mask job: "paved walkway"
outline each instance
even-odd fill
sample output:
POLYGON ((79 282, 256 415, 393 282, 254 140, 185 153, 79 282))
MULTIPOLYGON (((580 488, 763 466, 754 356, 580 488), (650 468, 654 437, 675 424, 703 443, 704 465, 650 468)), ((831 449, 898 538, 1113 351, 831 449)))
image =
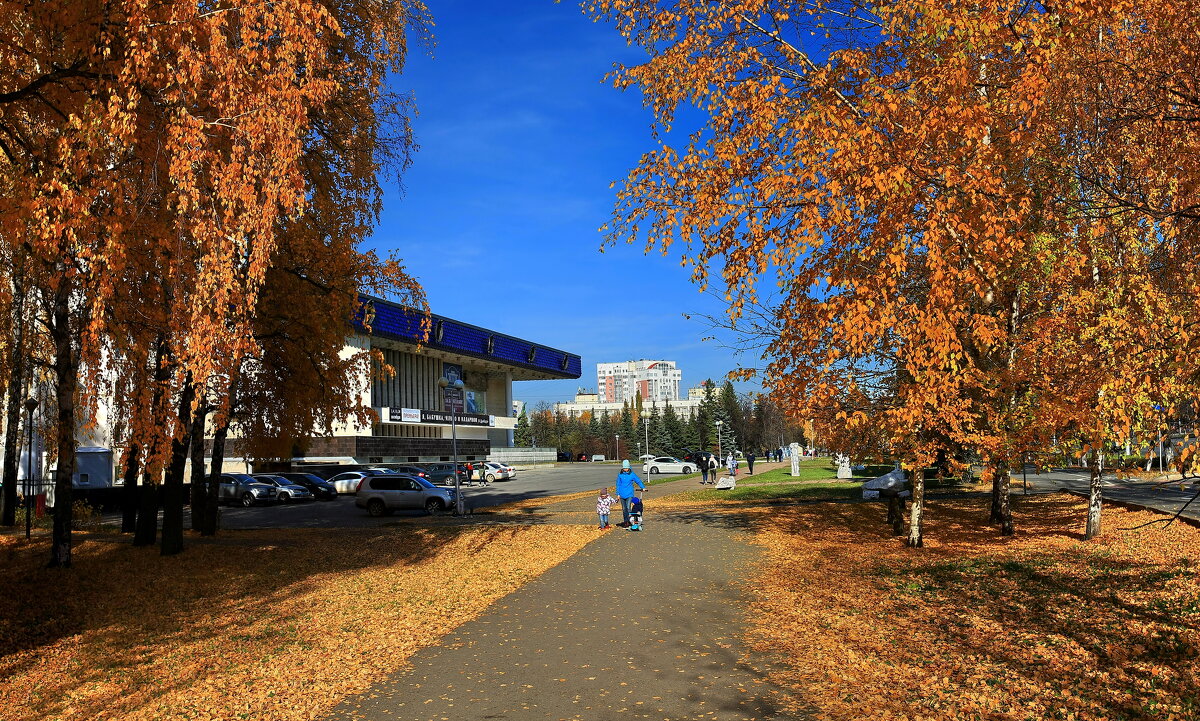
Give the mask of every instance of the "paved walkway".
MULTIPOLYGON (((1192 484, 1198 479, 1183 480, 1183 489, 1179 488, 1182 481, 1121 479, 1106 475, 1102 481, 1103 497, 1105 501, 1112 501, 1157 511, 1172 516, 1183 509, 1181 517, 1193 523, 1200 523, 1200 500, 1193 500, 1198 489, 1192 484)), ((1090 472, 1083 468, 1063 468, 1040 474, 1033 473, 1031 469, 1025 475, 1031 492, 1040 493, 1064 491, 1085 496, 1090 492, 1090 472)), ((1020 494, 1022 489, 1022 475, 1016 472, 1013 476, 1013 494, 1020 494)))
MULTIPOLYGON (((756 549, 748 544, 749 533, 732 514, 654 514, 653 498, 700 485, 695 479, 654 486, 649 495, 644 530, 640 534, 615 527, 563 563, 493 605, 487 612, 448 635, 439 645, 421 650, 411 660, 412 668, 388 678, 363 695, 347 699, 327 718, 340 720, 547 719, 672 719, 739 720, 783 718, 761 673, 746 661, 747 649, 739 642, 746 599, 740 583, 756 561, 756 549)), ((582 512, 594 509, 593 499, 555 504, 565 523, 595 523, 582 512)))

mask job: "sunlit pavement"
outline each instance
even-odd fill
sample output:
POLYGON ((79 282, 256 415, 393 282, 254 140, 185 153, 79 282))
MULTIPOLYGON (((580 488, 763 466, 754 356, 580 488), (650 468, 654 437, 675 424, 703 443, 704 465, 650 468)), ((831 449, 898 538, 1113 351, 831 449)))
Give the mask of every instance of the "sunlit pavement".
MULTIPOLYGON (((1118 479, 1114 476, 1105 475, 1102 485, 1104 499, 1147 508, 1174 515, 1184 508, 1182 516, 1200 522, 1200 500, 1195 500, 1200 487, 1194 485, 1199 479, 1164 481, 1150 481, 1118 479)), ((1086 468, 1064 468, 1036 474, 1030 466, 1024 475, 1031 493, 1066 491, 1076 494, 1088 495, 1090 486, 1090 474, 1086 468)), ((1023 479, 1021 474, 1013 473, 1013 493, 1019 494, 1023 492, 1023 479)))

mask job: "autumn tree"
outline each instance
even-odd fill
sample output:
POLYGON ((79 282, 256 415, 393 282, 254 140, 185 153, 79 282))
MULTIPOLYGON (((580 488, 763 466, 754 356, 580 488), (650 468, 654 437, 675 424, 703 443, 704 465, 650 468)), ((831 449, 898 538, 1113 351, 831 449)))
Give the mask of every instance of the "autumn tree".
MULTIPOLYGON (((62 0, 4 8, 0 44, 0 151, 3 155, 0 239, 28 253, 30 280, 40 291, 55 376, 57 471, 53 565, 70 565, 70 491, 73 472, 77 397, 89 406, 110 361, 105 340, 122 330, 112 326, 118 289, 147 277, 175 293, 171 311, 163 320, 168 376, 157 384, 163 401, 178 407, 188 378, 195 384, 223 376, 225 359, 243 357, 252 345, 252 319, 285 222, 318 205, 304 174, 305 132, 345 87, 355 86, 369 99, 379 98, 383 72, 402 63, 408 22, 423 23, 424 9, 418 2, 339 4, 300 0, 282 3, 229 2, 216 9, 189 3, 66 2, 62 0)), ((154 479, 169 455, 170 442, 186 437, 182 414, 158 413, 150 422, 163 421, 136 453, 145 477, 154 479)), ((380 124, 370 117, 358 128, 368 139, 380 124)), ((337 140, 357 153, 364 145, 348 135, 337 140)))
MULTIPOLYGON (((743 1, 718 4, 598 0, 584 4, 594 16, 612 20, 649 58, 614 73, 617 87, 640 89, 659 120, 660 147, 645 155, 620 193, 612 235, 664 250, 679 242, 699 284, 716 268, 734 319, 757 297, 756 280, 771 269, 780 279, 778 337, 770 344, 766 381, 795 417, 820 417, 835 439, 856 428, 879 431, 913 474, 914 498, 909 543, 921 543, 923 468, 948 446, 972 446, 986 459, 998 484, 993 516, 1009 534, 1013 524, 1005 503, 1009 465, 1055 430, 1079 429, 1095 445, 1129 429, 1118 422, 1125 413, 1151 418, 1155 394, 1142 379, 1155 376, 1166 348, 1128 326, 1164 309, 1154 297, 1162 279, 1140 271, 1118 279, 1122 262, 1149 269, 1191 251, 1192 153, 1195 135, 1186 117, 1190 67, 1196 55, 1186 40, 1197 19, 1187 3, 1169 1, 1099 7, 1089 3, 950 3, 916 0, 884 3, 743 1), (1056 349, 1036 340, 1078 337, 1082 322, 1117 332, 1123 363, 1099 339, 1076 348, 1080 364, 1100 368, 1075 380, 1088 384, 1072 395, 1072 413, 1036 369, 1047 367, 1056 349), (701 128, 676 141, 673 125, 692 122, 686 103, 699 107, 701 128), (1087 310, 1060 313, 1080 293, 1088 298, 1087 310)), ((1168 334, 1176 351, 1191 342, 1185 329, 1168 334)), ((1193 303, 1191 276, 1179 287, 1193 303)), ((1193 364, 1177 352, 1174 363, 1193 364)))

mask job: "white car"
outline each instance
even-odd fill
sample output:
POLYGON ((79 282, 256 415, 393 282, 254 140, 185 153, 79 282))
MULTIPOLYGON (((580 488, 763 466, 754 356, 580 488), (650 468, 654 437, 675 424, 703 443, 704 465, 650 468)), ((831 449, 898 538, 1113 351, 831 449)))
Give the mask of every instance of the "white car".
POLYGON ((509 467, 499 463, 491 462, 487 462, 484 464, 486 468, 485 478, 489 483, 498 480, 508 480, 515 477, 515 472, 510 470, 509 467))
POLYGON ((648 474, 669 473, 691 473, 698 469, 695 464, 681 460, 677 458, 665 456, 661 456, 647 460, 643 466, 643 472, 648 474))
POLYGON ((355 494, 361 481, 368 477, 392 474, 383 474, 369 470, 367 471, 351 471, 340 473, 328 479, 329 483, 331 483, 339 494, 355 494))

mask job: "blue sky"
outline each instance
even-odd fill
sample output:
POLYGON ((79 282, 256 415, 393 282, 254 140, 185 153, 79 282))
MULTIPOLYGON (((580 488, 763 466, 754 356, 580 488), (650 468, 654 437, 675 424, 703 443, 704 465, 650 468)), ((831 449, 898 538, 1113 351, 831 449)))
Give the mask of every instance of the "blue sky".
POLYGON ((601 80, 615 62, 637 62, 640 58, 609 25, 592 23, 573 2, 456 0, 427 0, 436 24, 432 57, 414 49, 405 73, 391 80, 394 90, 414 92, 418 113, 413 125, 420 149, 404 179, 404 193, 391 188, 371 246, 383 250, 397 249, 411 271, 422 282, 434 312, 582 355, 584 374, 578 381, 521 382, 514 386, 514 396, 527 402, 569 400, 579 385, 594 388, 595 363, 650 358, 678 361, 686 388, 710 377, 719 380, 739 363, 730 350, 703 338, 713 333, 703 320, 685 320, 684 313, 720 315, 724 305, 692 285, 675 246, 669 257, 642 254, 642 245, 602 248, 601 226, 609 219, 616 193, 609 183, 621 180, 652 145, 650 116, 637 92, 619 92, 601 80))

